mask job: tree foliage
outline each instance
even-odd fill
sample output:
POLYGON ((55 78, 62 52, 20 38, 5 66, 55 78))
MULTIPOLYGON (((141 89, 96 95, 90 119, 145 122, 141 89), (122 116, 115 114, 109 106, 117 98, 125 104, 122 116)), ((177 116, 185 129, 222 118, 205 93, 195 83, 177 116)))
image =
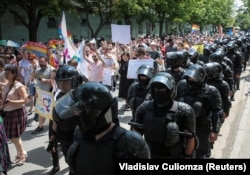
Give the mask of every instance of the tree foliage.
POLYGON ((4 9, 5 10, 1 10, 0 14, 4 14, 4 13, 8 12, 14 15, 16 19, 17 19, 28 29, 29 33, 29 40, 32 41, 36 41, 37 39, 37 33, 40 22, 43 17, 48 16, 53 16, 61 14, 62 10, 66 10, 70 13, 75 12, 75 7, 70 1, 64 0, 3 0, 0 4, 0 9, 4 9), (25 13, 28 19, 28 20, 24 19, 23 17, 23 13, 25 13))
MULTIPOLYGON (((86 14, 87 25, 91 34, 91 37, 97 37, 99 33, 106 24, 109 24, 112 19, 124 20, 125 24, 130 24, 132 18, 136 20, 139 25, 144 21, 148 21, 152 24, 158 23, 160 27, 159 32, 160 36, 162 33, 164 24, 174 23, 184 27, 184 24, 192 24, 194 23, 201 26, 205 26, 211 24, 215 26, 221 25, 223 26, 230 25, 233 21, 233 16, 232 18, 234 0, 177 0, 173 1, 161 0, 2 0, 0 11, 0 15, 6 13, 7 11, 13 14, 18 19, 29 29, 29 34, 30 40, 36 41, 36 33, 41 19, 45 16, 59 15, 64 10, 70 13, 76 12, 77 6, 81 5, 82 9, 86 14), (90 20, 90 15, 93 15, 99 18, 99 23, 94 27, 90 20), (27 21, 22 18, 24 11, 29 20, 27 21), (23 9, 21 11, 17 9, 23 9)), ((244 0, 246 8, 250 6, 250 0, 244 0)))

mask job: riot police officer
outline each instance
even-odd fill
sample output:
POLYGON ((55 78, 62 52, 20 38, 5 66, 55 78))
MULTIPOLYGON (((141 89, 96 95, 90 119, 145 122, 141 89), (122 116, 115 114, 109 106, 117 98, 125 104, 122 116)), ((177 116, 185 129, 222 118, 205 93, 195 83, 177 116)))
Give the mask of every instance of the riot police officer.
POLYGON ((118 125, 112 122, 111 106, 114 101, 114 99, 108 88, 100 83, 94 82, 87 82, 87 83, 80 85, 75 89, 69 92, 59 99, 54 112, 62 119, 78 118, 79 129, 82 134, 71 146, 68 152, 68 160, 71 169, 75 175, 90 174, 96 175, 109 174, 114 174, 114 162, 116 159, 129 158, 150 158, 149 148, 143 138, 135 132, 126 130, 118 125))
POLYGON ((208 44, 207 43, 204 47, 203 52, 203 54, 199 55, 199 60, 205 63, 205 64, 209 62, 209 57, 211 53, 211 46, 208 44))
POLYGON ((195 64, 189 67, 184 74, 184 79, 180 81, 177 85, 177 95, 176 99, 180 101, 184 102, 190 105, 194 110, 196 118, 196 134, 199 140, 199 146, 196 152, 196 158, 204 158, 208 148, 209 142, 217 141, 217 137, 221 124, 220 125, 221 109, 221 96, 218 90, 213 86, 207 84, 206 81, 207 77, 205 69, 201 65, 195 64))
POLYGON ((144 101, 138 108, 136 111, 135 117, 136 123, 141 124, 141 127, 135 126, 135 130, 140 133, 143 134, 150 148, 151 156, 153 158, 192 158, 195 148, 195 117, 193 109, 188 105, 182 102, 178 102, 174 100, 174 98, 176 91, 176 87, 174 78, 169 74, 165 72, 160 72, 155 74, 151 80, 149 85, 152 96, 151 100, 144 101), (184 137, 186 133, 188 136, 184 137))
MULTIPOLYGON (((73 136, 75 128, 79 122, 75 119, 70 118, 66 120, 58 120, 57 116, 52 116, 55 122, 50 121, 49 133, 50 141, 47 150, 48 151, 52 153, 53 164, 53 168, 49 173, 50 175, 54 174, 60 170, 58 157, 57 150, 57 142, 60 142, 63 154, 66 157, 67 152, 69 147, 73 142, 73 136)), ((59 99, 66 93, 77 86, 82 83, 82 79, 78 72, 73 66, 67 65, 61 65, 57 71, 56 74, 55 79, 57 86, 60 90, 60 91, 56 97, 57 101, 59 99)))
POLYGON ((137 73, 138 77, 138 81, 131 84, 128 90, 128 98, 127 96, 129 106, 132 112, 132 120, 130 121, 134 121, 134 115, 136 110, 141 103, 145 100, 146 96, 148 93, 148 85, 154 73, 154 69, 151 66, 143 64, 138 69, 137 73))
MULTIPOLYGON (((245 40, 243 36, 241 36, 236 40, 237 50, 238 54, 241 55, 241 58, 243 70, 245 70, 246 66, 246 62, 248 62, 245 60, 249 59, 246 57, 248 57, 247 46, 244 41, 245 41, 245 40)), ((240 84, 236 85, 239 86, 239 85, 240 84)), ((238 87, 237 89, 239 89, 238 87)))
POLYGON ((188 51, 186 50, 182 50, 181 53, 182 51, 183 59, 181 67, 184 69, 185 69, 188 67, 188 63, 189 59, 188 56, 189 58, 188 51))
POLYGON ((232 67, 233 65, 230 59, 224 56, 224 51, 222 50, 217 50, 217 51, 211 54, 209 58, 209 61, 212 62, 216 62, 220 64, 221 65, 223 69, 223 73, 224 77, 223 79, 228 83, 230 91, 229 90, 229 95, 231 100, 234 101, 234 91, 235 93, 234 85, 233 72, 232 67))
POLYGON ((227 57, 233 62, 233 72, 234 84, 235 90, 239 89, 240 77, 242 69, 242 59, 241 55, 237 52, 235 51, 236 47, 235 49, 235 43, 232 41, 230 41, 227 45, 227 51, 225 55, 227 57))
MULTIPOLYGON (((215 62, 211 62, 213 63, 207 63, 206 66, 205 64, 208 77, 207 84, 211 85, 215 87, 219 90, 221 96, 222 102, 222 109, 223 115, 221 115, 221 123, 222 125, 224 121, 229 115, 230 110, 231 106, 231 103, 229 97, 229 91, 230 91, 228 83, 225 81, 223 79, 224 76, 222 71, 223 71, 222 67, 219 63, 215 62)), ((209 149, 206 155, 206 157, 210 157, 211 153, 211 152, 210 148, 213 148, 211 147, 209 147, 209 149)), ((213 144, 212 141, 210 145, 213 144)))
POLYGON ((227 82, 222 79, 224 78, 222 66, 218 63, 216 62, 212 62, 214 63, 207 63, 206 65, 206 69, 208 76, 207 84, 208 82, 208 84, 216 87, 219 91, 221 95, 222 101, 223 116, 223 120, 224 119, 229 116, 229 112, 231 107, 231 101, 230 103, 228 96, 229 98, 229 86, 227 82))
POLYGON ((197 58, 199 58, 199 54, 196 50, 196 49, 191 48, 189 52, 188 51, 189 61, 187 64, 187 68, 188 67, 194 64, 199 64, 203 66, 205 63, 202 61, 197 58))
POLYGON ((184 73, 184 69, 181 66, 184 59, 184 51, 179 51, 175 52, 167 52, 166 59, 169 62, 167 63, 169 68, 165 71, 170 74, 174 77, 176 83, 181 80, 184 73))

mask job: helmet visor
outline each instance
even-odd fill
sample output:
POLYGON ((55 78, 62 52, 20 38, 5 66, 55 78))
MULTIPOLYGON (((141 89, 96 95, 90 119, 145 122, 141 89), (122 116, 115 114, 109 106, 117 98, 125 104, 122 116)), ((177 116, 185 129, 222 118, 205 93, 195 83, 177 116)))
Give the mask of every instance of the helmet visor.
POLYGON ((64 92, 67 92, 72 89, 72 80, 71 79, 69 80, 56 80, 56 84, 58 88, 64 92))
POLYGON ((66 94, 59 99, 56 104, 55 109, 55 110, 60 118, 62 119, 66 119, 74 116, 78 116, 82 110, 80 110, 79 106, 79 102, 77 102, 75 98, 74 98, 72 94, 72 90, 66 94))
POLYGON ((200 82, 202 79, 202 77, 198 71, 191 69, 189 70, 188 70, 184 73, 183 77, 188 77, 192 78, 195 82, 200 82))

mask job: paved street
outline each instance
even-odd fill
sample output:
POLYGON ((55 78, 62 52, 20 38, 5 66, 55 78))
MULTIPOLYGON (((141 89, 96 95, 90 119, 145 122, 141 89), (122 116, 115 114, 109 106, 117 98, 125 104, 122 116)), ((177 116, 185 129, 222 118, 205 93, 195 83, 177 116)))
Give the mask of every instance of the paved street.
MULTIPOLYGON (((247 71, 243 72, 241 76, 241 81, 240 90, 236 92, 236 101, 233 102, 230 115, 223 125, 218 140, 216 142, 212 151, 212 157, 217 159, 220 158, 250 158, 250 150, 248 146, 250 142, 250 136, 246 133, 250 133, 250 126, 249 128, 250 120, 249 114, 250 106, 250 73, 249 71, 250 67, 248 67, 247 71)), ((14 167, 7 173, 10 175, 42 175, 46 174, 52 167, 51 155, 45 151, 48 144, 48 121, 46 121, 44 131, 38 134, 34 135, 30 134, 37 126, 29 127, 28 126, 22 138, 23 140, 24 148, 28 154, 27 162, 22 166, 18 167, 14 167)), ((126 124, 131 118, 131 111, 123 111, 124 104, 124 100, 119 99, 119 118, 122 126, 128 129, 130 127, 126 124)), ((68 171, 67 165, 65 164, 64 159, 62 153, 60 153, 60 160, 61 172, 57 175, 66 175, 68 171)), ((12 160, 16 153, 14 146, 10 142, 9 147, 12 160)), ((33 115, 31 115, 28 120, 28 124, 32 119, 33 115)), ((118 91, 112 93, 117 96, 118 91)))

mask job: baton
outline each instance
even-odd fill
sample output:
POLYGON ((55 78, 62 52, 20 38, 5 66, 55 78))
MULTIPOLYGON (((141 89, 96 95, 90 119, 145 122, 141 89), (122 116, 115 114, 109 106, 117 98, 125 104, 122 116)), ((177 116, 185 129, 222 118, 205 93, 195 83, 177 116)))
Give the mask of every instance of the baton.
MULTIPOLYGON (((131 125, 137 127, 141 129, 143 128, 143 124, 135 123, 137 122, 130 122, 132 121, 128 122, 128 125, 131 125)), ((179 133, 178 131, 179 135, 187 137, 192 137, 193 136, 192 133, 190 133, 179 131, 179 133)))

